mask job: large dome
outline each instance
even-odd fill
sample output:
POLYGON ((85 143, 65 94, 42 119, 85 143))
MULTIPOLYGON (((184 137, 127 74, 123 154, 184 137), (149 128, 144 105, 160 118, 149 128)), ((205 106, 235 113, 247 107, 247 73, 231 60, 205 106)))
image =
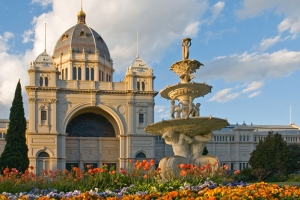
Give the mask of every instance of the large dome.
POLYGON ((58 40, 54 48, 53 57, 56 58, 62 54, 66 54, 70 50, 76 53, 82 53, 84 49, 84 51, 89 54, 92 54, 98 52, 100 56, 104 58, 109 61, 111 61, 110 54, 107 46, 103 39, 96 31, 89 27, 85 23, 85 14, 82 10, 77 15, 78 19, 78 23, 63 33, 61 37, 58 40))

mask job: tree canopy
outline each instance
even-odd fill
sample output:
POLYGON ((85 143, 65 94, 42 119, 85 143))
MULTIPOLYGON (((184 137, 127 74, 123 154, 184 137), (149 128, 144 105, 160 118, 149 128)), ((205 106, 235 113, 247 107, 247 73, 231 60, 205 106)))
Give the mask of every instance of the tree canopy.
POLYGON ((264 141, 260 140, 256 148, 251 154, 249 162, 253 170, 254 176, 256 172, 257 177, 262 180, 276 173, 286 174, 290 173, 291 168, 291 164, 290 160, 291 152, 287 144, 283 139, 281 135, 277 133, 269 132, 267 136, 264 141))
POLYGON ((21 85, 19 80, 16 88, 14 97, 10 111, 9 121, 10 120, 5 140, 6 140, 6 144, 3 152, 0 159, 0 168, 2 172, 6 167, 10 168, 15 168, 23 173, 29 167, 28 148, 26 142, 26 136, 25 138, 26 130, 26 121, 21 90, 21 85))

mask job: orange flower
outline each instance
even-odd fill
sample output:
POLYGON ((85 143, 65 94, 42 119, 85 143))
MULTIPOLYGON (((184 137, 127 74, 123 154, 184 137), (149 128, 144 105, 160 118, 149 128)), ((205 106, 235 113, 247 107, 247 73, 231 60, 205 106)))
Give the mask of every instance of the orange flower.
POLYGON ((155 165, 155 160, 153 159, 150 160, 150 165, 153 166, 155 165))
POLYGON ((145 179, 146 179, 150 176, 147 174, 146 174, 142 177, 145 179))
POLYGON ((234 173, 236 175, 240 174, 240 170, 235 170, 234 173))
POLYGON ((181 170, 180 175, 182 176, 186 176, 187 175, 187 171, 185 170, 181 170))
POLYGON ((133 163, 133 160, 131 159, 128 161, 131 163, 133 163))
POLYGON ((180 166, 178 166, 182 169, 185 169, 186 167, 186 165, 184 164, 180 164, 180 166))
POLYGON ((34 168, 33 166, 29 166, 29 167, 32 171, 34 168))

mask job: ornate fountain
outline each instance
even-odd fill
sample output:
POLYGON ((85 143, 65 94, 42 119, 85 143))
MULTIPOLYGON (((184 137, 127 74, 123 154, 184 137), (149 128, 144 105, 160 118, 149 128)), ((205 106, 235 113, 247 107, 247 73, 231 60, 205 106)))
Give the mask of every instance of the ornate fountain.
POLYGON ((205 96, 206 94, 211 92, 212 86, 210 86, 205 83, 196 83, 190 81, 195 77, 191 74, 196 72, 203 64, 196 60, 189 59, 189 48, 191 45, 191 38, 184 38, 182 41, 182 60, 174 63, 169 69, 179 75, 181 82, 175 85, 169 86, 159 92, 162 97, 171 101, 170 115, 171 119, 148 125, 145 129, 146 132, 156 135, 162 135, 166 143, 167 144, 172 145, 174 156, 162 158, 159 163, 159 167, 161 170, 161 176, 166 179, 179 176, 179 171, 178 166, 181 164, 186 164, 205 165, 208 163, 214 164, 215 169, 219 168, 219 160, 214 156, 203 156, 202 153, 206 143, 212 139, 212 131, 217 130, 229 125, 226 119, 215 118, 211 116, 207 117, 200 116, 200 103, 193 104, 194 99, 205 96))

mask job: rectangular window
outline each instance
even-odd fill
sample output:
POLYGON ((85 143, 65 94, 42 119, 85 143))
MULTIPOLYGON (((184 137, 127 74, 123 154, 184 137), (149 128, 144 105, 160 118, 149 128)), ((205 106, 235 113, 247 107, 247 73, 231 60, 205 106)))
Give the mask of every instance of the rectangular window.
POLYGON ((69 171, 73 170, 74 167, 78 167, 79 166, 78 163, 66 163, 66 169, 69 171))
POLYGON ((98 168, 96 167, 98 167, 98 163, 84 163, 84 170, 87 171, 88 171, 88 169, 98 168))
POLYGON ((233 168, 233 163, 231 163, 231 170, 235 170, 233 168))
POLYGON ((116 170, 116 163, 104 163, 107 165, 107 169, 110 170, 116 170))
POLYGON ((47 115, 46 117, 47 112, 45 111, 41 111, 41 120, 47 120, 47 115))
POLYGON ((139 113, 139 123, 144 123, 144 114, 139 113))

